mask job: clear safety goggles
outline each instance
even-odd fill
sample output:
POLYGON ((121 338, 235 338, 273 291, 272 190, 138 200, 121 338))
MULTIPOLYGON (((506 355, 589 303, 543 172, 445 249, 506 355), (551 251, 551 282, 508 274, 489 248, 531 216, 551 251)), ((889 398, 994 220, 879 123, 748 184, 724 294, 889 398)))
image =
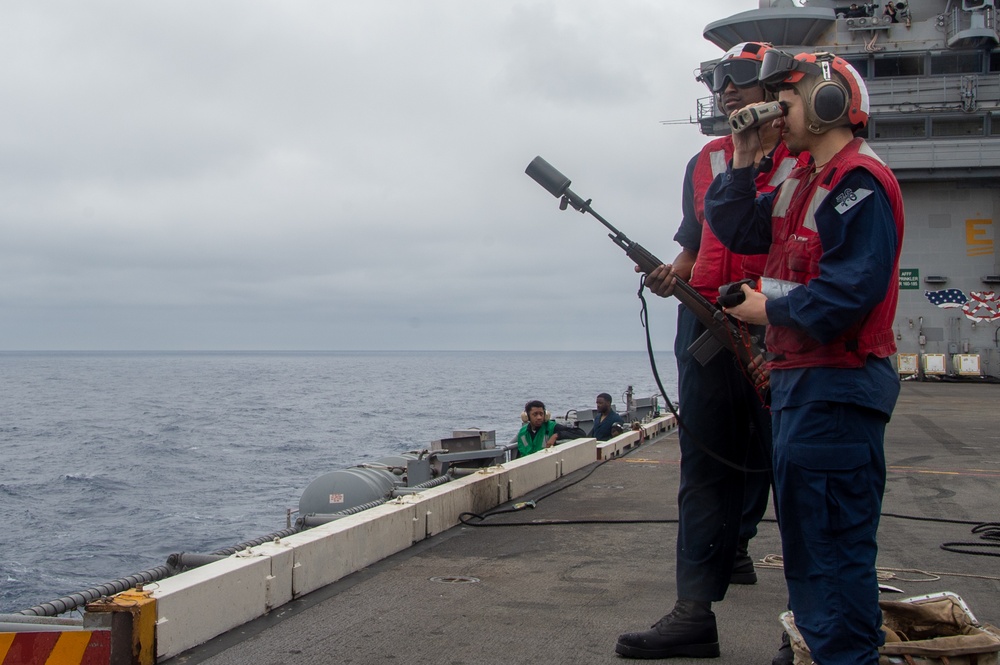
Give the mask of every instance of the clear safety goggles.
POLYGON ((709 84, 710 91, 717 94, 722 92, 727 85, 727 81, 731 81, 735 87, 742 88, 757 85, 760 62, 746 58, 734 58, 720 63, 714 67, 709 84))

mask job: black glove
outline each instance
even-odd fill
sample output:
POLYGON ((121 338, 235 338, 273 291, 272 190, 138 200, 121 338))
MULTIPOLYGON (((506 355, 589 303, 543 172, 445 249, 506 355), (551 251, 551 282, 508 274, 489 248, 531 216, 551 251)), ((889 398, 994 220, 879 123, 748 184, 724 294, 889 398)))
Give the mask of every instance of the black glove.
POLYGON ((716 303, 725 308, 729 308, 737 306, 741 304, 745 301, 745 295, 742 291, 741 287, 745 284, 753 288, 755 285, 755 280, 748 279, 744 279, 739 281, 725 284, 719 287, 719 296, 716 303))

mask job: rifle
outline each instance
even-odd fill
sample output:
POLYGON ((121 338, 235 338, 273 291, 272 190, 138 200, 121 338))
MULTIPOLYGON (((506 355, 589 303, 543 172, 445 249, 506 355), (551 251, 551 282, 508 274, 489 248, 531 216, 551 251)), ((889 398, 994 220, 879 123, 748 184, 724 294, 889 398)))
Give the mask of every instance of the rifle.
MULTIPOLYGON (((722 349, 727 349, 734 354, 741 364, 752 372, 754 359, 762 353, 758 337, 744 334, 723 311, 708 301, 684 280, 675 276, 674 295, 693 313, 707 330, 687 349, 700 364, 705 365, 722 349)), ((525 173, 555 197, 561 198, 559 208, 564 211, 569 206, 582 213, 590 213, 610 231, 609 236, 644 273, 648 274, 663 263, 646 249, 631 240, 592 209, 590 199, 584 200, 568 188, 572 182, 538 155, 526 168, 525 173)), ((767 387, 766 383, 762 386, 755 386, 762 397, 767 387)))

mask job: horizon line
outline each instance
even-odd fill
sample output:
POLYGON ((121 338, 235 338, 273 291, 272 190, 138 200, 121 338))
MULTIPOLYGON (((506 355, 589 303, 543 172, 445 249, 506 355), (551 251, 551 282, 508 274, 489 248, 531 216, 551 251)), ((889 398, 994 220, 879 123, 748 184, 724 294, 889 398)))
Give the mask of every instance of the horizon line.
MULTIPOLYGON (((476 349, 265 349, 260 349, 0 349, 0 354, 55 353, 487 353, 646 353, 646 349, 476 349)), ((672 353, 672 349, 663 349, 656 351, 672 353)))

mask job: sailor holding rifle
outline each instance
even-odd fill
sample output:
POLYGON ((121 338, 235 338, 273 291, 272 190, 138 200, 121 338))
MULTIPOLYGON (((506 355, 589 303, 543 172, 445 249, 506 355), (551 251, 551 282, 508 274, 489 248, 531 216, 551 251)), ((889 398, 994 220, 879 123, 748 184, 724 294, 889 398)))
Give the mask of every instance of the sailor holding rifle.
MULTIPOLYGON (((747 473, 744 469, 767 469, 770 464, 770 419, 744 368, 727 352, 720 352, 703 367, 688 348, 707 330, 690 309, 682 304, 679 309, 675 351, 679 375, 679 400, 682 407, 680 486, 678 496, 679 522, 676 549, 676 576, 677 598, 674 608, 649 630, 621 634, 616 645, 616 653, 631 658, 714 657, 720 655, 717 627, 711 603, 723 599, 730 584, 755 584, 757 577, 747 548, 767 507, 770 490, 770 473, 747 473), (717 458, 732 461, 729 466, 717 458)), ((731 251, 719 242, 704 219, 704 195, 715 176, 723 172, 733 153, 733 137, 727 136, 711 141, 689 162, 683 189, 683 220, 675 239, 683 248, 672 264, 662 265, 648 274, 645 285, 664 298, 674 293, 674 276, 684 279, 713 304, 722 285, 748 277, 756 279, 762 272, 766 255, 746 256, 731 251)), ((762 60, 771 46, 747 41, 728 50, 705 80, 727 114, 767 97, 757 78, 762 60)), ((760 127, 752 161, 751 186, 762 192, 772 191, 797 164, 781 143, 777 129, 760 127)))

